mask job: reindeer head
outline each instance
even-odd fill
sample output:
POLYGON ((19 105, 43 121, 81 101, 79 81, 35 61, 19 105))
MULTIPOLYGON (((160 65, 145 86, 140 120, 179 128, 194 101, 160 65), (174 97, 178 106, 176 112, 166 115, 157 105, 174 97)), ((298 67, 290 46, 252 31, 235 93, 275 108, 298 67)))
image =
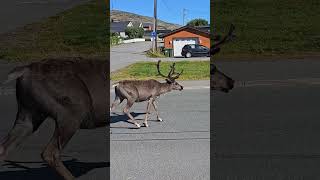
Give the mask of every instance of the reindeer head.
POLYGON ((234 80, 229 77, 220 71, 219 71, 215 65, 211 64, 210 63, 210 67, 211 83, 211 89, 214 90, 219 90, 224 92, 228 92, 230 90, 234 87, 234 80))
POLYGON ((181 90, 179 91, 183 90, 183 86, 181 85, 177 82, 174 80, 178 79, 181 74, 182 74, 183 70, 179 73, 176 73, 175 70, 175 62, 170 66, 171 68, 167 76, 163 75, 160 71, 160 64, 161 60, 159 60, 157 64, 157 66, 158 74, 162 76, 163 77, 165 77, 167 84, 171 85, 170 86, 170 89, 173 90, 181 90))
MULTIPOLYGON (((219 90, 224 92, 228 92, 230 90, 234 87, 234 80, 227 76, 225 74, 218 70, 216 66, 212 64, 210 64, 211 85, 211 89, 214 90, 219 90)), ((224 38, 218 42, 213 45, 210 49, 210 53, 211 57, 213 56, 220 51, 220 46, 225 43, 232 40, 235 36, 233 33, 233 32, 235 28, 233 24, 231 24, 228 34, 224 36, 224 38)))

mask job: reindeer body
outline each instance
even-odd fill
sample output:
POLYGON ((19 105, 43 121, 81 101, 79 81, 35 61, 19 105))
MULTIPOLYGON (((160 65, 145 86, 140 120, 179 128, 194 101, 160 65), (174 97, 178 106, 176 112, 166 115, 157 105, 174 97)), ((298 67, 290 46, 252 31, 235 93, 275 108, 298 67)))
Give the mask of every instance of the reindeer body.
POLYGON ((149 98, 156 98, 162 94, 166 93, 171 91, 170 84, 166 83, 162 83, 156 80, 152 79, 148 80, 136 80, 130 81, 126 80, 118 82, 117 84, 118 84, 115 88, 115 92, 116 96, 119 96, 121 101, 125 99, 130 98, 134 99, 134 102, 141 102, 146 101, 151 99, 149 98), (126 94, 130 95, 130 97, 123 96, 126 94), (126 90, 126 93, 122 92, 126 90))
POLYGON ((113 111, 116 105, 122 103, 123 99, 127 99, 127 104, 123 111, 130 119, 129 122, 131 122, 140 128, 140 123, 139 125, 130 113, 129 110, 135 102, 139 102, 148 101, 147 109, 144 124, 147 128, 148 126, 147 121, 150 110, 151 104, 155 110, 157 114, 157 118, 160 122, 163 120, 159 117, 159 113, 157 107, 154 100, 162 94, 169 92, 173 90, 180 90, 180 91, 184 88, 174 80, 180 76, 181 73, 174 73, 174 63, 171 67, 170 73, 166 76, 160 73, 160 61, 158 61, 157 68, 160 75, 167 78, 165 84, 153 79, 147 80, 127 80, 121 81, 115 84, 114 83, 115 91, 115 99, 111 106, 110 111, 111 112, 113 111), (172 75, 177 74, 176 77, 172 75))

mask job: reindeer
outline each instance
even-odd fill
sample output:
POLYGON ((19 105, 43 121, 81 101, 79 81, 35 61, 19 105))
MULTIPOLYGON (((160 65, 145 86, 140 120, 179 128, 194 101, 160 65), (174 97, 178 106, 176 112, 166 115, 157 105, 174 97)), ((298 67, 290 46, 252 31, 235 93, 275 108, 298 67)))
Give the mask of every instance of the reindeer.
MULTIPOLYGON (((217 90, 228 93, 234 86, 234 80, 229 77, 220 71, 218 69, 215 65, 211 63, 210 65, 211 87, 212 90, 217 90)), ((233 33, 233 32, 235 28, 233 24, 231 24, 228 34, 220 41, 214 44, 210 49, 210 54, 212 58, 216 53, 220 52, 220 46, 227 42, 232 40, 235 36, 233 33)))
POLYGON ((179 76, 183 73, 183 69, 180 73, 175 73, 175 63, 172 64, 169 72, 167 76, 163 75, 160 70, 160 59, 157 64, 157 68, 158 74, 165 78, 166 82, 162 83, 153 79, 147 80, 126 80, 118 82, 119 83, 114 84, 115 90, 115 99, 111 106, 110 111, 112 112, 117 104, 121 104, 124 99, 128 101, 123 111, 123 112, 131 119, 127 120, 135 125, 139 128, 141 127, 130 113, 129 111, 132 106, 135 102, 139 102, 148 101, 146 113, 145 118, 143 124, 148 128, 148 124, 147 122, 150 111, 151 104, 156 112, 158 122, 163 120, 160 118, 157 106, 155 103, 155 99, 161 95, 169 92, 173 90, 183 90, 183 86, 176 82, 175 80, 179 78, 179 76))
POLYGON ((16 95, 18 107, 15 123, 7 136, 0 144, 0 160, 5 159, 9 151, 13 149, 38 129, 43 122, 49 118, 55 122, 55 130, 51 139, 41 155, 44 161, 60 175, 65 180, 73 180, 75 179, 71 172, 65 167, 60 158, 60 153, 70 140, 75 133, 80 129, 92 129, 109 125, 106 109, 109 96, 105 91, 108 87, 107 81, 109 74, 109 68, 108 61, 92 60, 87 61, 71 59, 49 59, 13 69, 9 74, 7 82, 11 81, 16 79, 16 95))

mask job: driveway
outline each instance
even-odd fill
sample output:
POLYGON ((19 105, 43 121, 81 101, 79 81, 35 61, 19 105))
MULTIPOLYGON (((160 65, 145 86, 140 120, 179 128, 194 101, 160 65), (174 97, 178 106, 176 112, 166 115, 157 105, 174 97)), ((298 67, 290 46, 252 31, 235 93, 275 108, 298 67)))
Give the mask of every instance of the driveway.
POLYGON ((145 55, 145 51, 146 51, 152 48, 152 42, 148 41, 144 42, 142 42, 123 44, 116 46, 112 47, 110 51, 111 51, 110 55, 111 61, 110 65, 111 67, 111 71, 115 71, 122 68, 139 61, 155 61, 155 62, 160 59, 163 61, 172 61, 193 60, 210 60, 210 58, 208 57, 196 57, 185 59, 187 58, 150 58, 145 55))

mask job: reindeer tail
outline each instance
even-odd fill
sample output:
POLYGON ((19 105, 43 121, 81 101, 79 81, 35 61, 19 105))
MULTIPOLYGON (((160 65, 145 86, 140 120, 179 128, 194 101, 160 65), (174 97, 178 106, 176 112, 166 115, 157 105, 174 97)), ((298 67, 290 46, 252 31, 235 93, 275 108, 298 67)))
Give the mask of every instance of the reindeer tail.
POLYGON ((23 74, 29 69, 24 66, 21 67, 17 67, 13 69, 13 70, 9 72, 7 80, 4 82, 2 83, 5 84, 9 82, 17 79, 23 75, 23 74))
POLYGON ((119 85, 119 82, 117 82, 113 84, 112 85, 113 88, 119 85))

